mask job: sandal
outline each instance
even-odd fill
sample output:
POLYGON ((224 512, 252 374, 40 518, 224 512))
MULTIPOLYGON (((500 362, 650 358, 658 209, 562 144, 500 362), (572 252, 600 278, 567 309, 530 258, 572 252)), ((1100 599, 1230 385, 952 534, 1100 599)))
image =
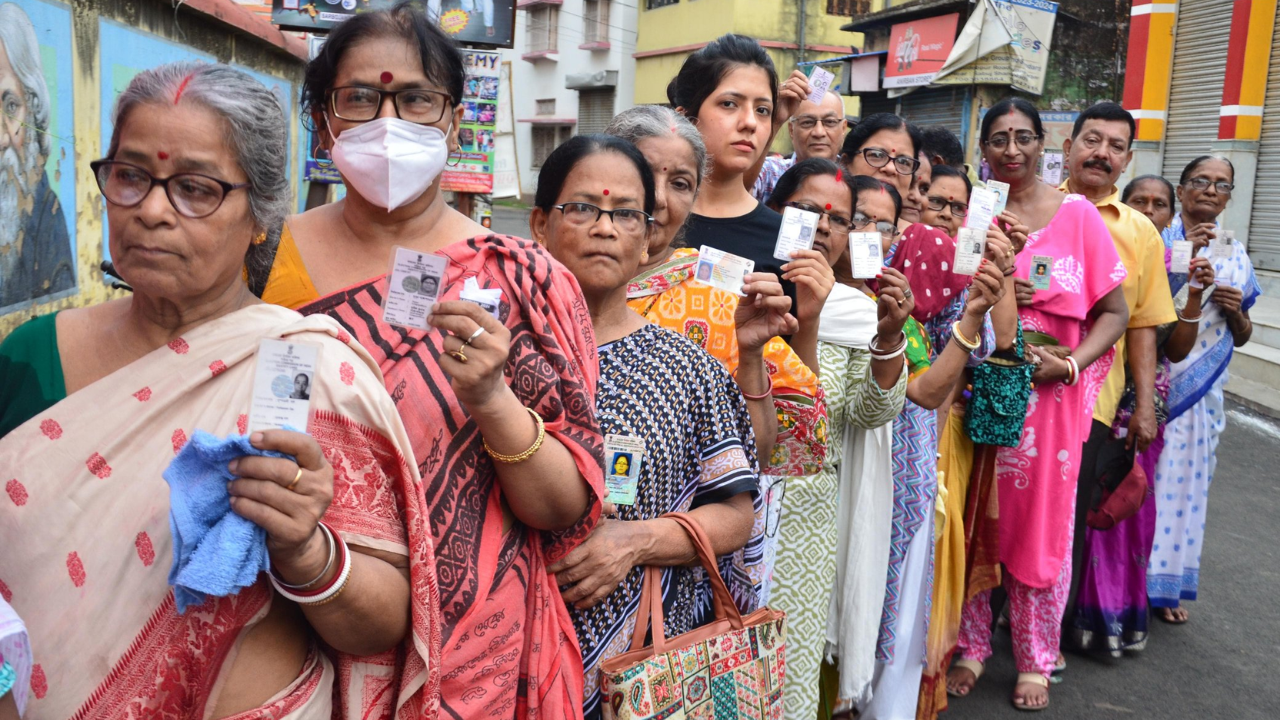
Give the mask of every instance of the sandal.
POLYGON ((1189 619, 1189 615, 1184 608, 1179 606, 1171 608, 1164 608, 1166 607, 1155 608, 1156 617, 1160 620, 1168 624, 1179 625, 1187 623, 1189 619), (1174 616, 1174 612, 1180 610, 1183 612, 1183 617, 1179 620, 1174 616))
POLYGON ((1031 712, 1044 711, 1049 705, 1047 694, 1050 680, 1039 673, 1018 673, 1014 694, 1011 698, 1011 703, 1017 710, 1031 712), (1046 689, 1046 701, 1044 705, 1034 706, 1026 704, 1026 695, 1019 696, 1016 689, 1025 684, 1030 684, 1046 689))
POLYGON ((974 679, 966 691, 962 693, 952 690, 949 683, 947 687, 947 694, 952 697, 961 698, 966 697, 971 691, 984 672, 984 664, 980 661, 961 658, 955 661, 952 666, 951 670, 961 669, 970 671, 974 676, 974 679))

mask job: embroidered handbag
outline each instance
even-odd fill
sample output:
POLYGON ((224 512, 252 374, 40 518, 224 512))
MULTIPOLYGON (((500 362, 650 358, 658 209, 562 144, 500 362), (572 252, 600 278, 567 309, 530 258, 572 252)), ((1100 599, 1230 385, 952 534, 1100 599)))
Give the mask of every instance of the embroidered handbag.
POLYGON ((994 354, 986 361, 972 370, 972 389, 965 412, 966 430, 974 443, 1010 447, 1018 446, 1022 434, 1031 388, 1031 382, 1034 366, 1024 359, 1025 346, 1022 328, 1019 321, 1014 349, 1010 357, 994 354))
POLYGON ((782 700, 785 665, 785 613, 764 607, 743 618, 718 571, 708 538, 692 516, 671 512, 661 517, 676 520, 690 536, 712 588, 715 621, 669 640, 664 634, 660 568, 647 566, 630 650, 601 663, 604 720, 691 719, 783 718, 782 700), (652 645, 645 647, 643 639, 652 621, 652 645))

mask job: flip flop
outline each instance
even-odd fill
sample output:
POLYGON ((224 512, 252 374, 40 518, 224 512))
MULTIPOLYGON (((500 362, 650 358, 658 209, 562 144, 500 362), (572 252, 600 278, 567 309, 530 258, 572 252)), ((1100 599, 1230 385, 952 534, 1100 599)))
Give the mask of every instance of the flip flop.
MULTIPOLYGON (((1015 693, 1017 685, 1028 684, 1035 684, 1047 689, 1049 686, 1049 679, 1038 673, 1018 673, 1015 689, 1015 693)), ((1045 710, 1049 707, 1048 701, 1042 706, 1030 706, 1017 703, 1016 695, 1011 697, 1011 703, 1016 710, 1027 712, 1037 712, 1045 710)))
MULTIPOLYGON (((974 684, 980 679, 984 671, 984 665, 982 662, 962 658, 955 661, 952 665, 952 669, 966 669, 975 675, 974 684)), ((968 693, 963 694, 954 692, 948 687, 947 692, 948 696, 959 698, 967 697, 968 693)), ((972 685, 969 692, 972 693, 972 685)))

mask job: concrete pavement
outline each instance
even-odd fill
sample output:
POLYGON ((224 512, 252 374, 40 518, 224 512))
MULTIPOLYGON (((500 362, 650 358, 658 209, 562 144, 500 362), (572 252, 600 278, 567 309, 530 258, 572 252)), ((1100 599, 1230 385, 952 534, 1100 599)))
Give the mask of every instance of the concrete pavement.
POLYGON ((495 205, 492 208, 492 230, 497 233, 529 238, 530 234, 528 222, 528 210, 495 205))

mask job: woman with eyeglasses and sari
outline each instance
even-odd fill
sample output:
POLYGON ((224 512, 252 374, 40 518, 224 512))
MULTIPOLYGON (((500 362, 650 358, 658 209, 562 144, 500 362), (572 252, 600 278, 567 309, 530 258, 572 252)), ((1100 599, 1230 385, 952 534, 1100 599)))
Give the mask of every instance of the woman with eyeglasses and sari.
POLYGON ((1180 211, 1162 233, 1167 249, 1177 241, 1192 241, 1196 279, 1185 273, 1169 273, 1180 325, 1167 344, 1175 350, 1189 349, 1189 354, 1171 367, 1165 446, 1160 455, 1155 474, 1156 531, 1148 565, 1147 590, 1158 619, 1180 625, 1189 619, 1182 602, 1196 600, 1209 490, 1216 467, 1216 451, 1226 420, 1223 392, 1233 351, 1249 341, 1253 327, 1248 313, 1262 292, 1245 246, 1227 236, 1219 220, 1234 190, 1234 168, 1228 159, 1211 155, 1194 158, 1182 172, 1177 189, 1180 211), (1186 339, 1194 328, 1197 335, 1188 348, 1186 339))
MULTIPOLYGON (((34 649, 24 717, 359 717, 435 716, 440 672, 439 612, 433 544, 410 441, 371 357, 337 323, 260 302, 246 287, 242 267, 256 264, 274 239, 292 197, 285 168, 287 129, 280 103, 260 82, 222 64, 174 63, 139 73, 119 97, 106 158, 90 163, 104 199, 113 269, 133 292, 95 307, 75 308, 32 319, 0 345, 0 471, 10 500, 0 508, 3 596, 22 614, 34 649), (264 339, 317 346, 305 432, 249 427, 255 380, 264 339), (231 551, 267 554, 270 569, 221 597, 170 588, 168 558, 174 557, 175 584, 189 572, 214 577, 236 572, 231 551), (197 516, 227 531, 219 545, 209 533, 194 553, 197 516), (214 454, 204 470, 180 469, 174 455, 214 454), (235 533, 263 533, 258 543, 229 539, 235 533), (177 574, 178 547, 194 558, 177 574)), ((0 618, 0 635, 9 635, 8 618, 0 618)))
POLYGON ((598 362, 589 313, 575 278, 534 242, 496 235, 445 204, 439 181, 451 151, 457 149, 465 69, 458 47, 415 6, 403 3, 390 10, 360 13, 331 32, 321 52, 307 66, 302 102, 349 190, 346 199, 288 218, 263 297, 268 301, 335 318, 374 357, 401 415, 422 474, 432 536, 440 550, 436 560, 444 655, 439 673, 441 712, 452 717, 581 717, 583 692, 581 657, 570 617, 548 568, 580 544, 599 521, 603 489, 602 440, 593 408, 598 362), (391 325, 382 316, 391 259, 397 247, 444 258, 444 272, 426 330, 391 325), (462 295, 472 297, 496 306, 493 313, 462 295))
MULTIPOLYGON (((610 509, 615 516, 604 519, 584 543, 550 567, 573 617, 585 659, 585 717, 601 717, 600 663, 630 649, 646 565, 663 567, 664 624, 668 638, 687 632, 713 618, 710 589, 698 568, 690 566, 695 551, 685 531, 661 515, 684 511, 699 521, 721 561, 720 572, 743 613, 757 608, 755 590, 744 570, 741 553, 755 531, 758 474, 750 413, 734 379, 717 360, 680 334, 653 324, 627 306, 627 286, 646 255, 656 201, 654 176, 644 155, 631 143, 608 134, 575 137, 553 151, 542 167, 530 222, 533 236, 580 280, 600 349, 600 381, 595 406, 606 441, 610 509)), ((759 308, 745 329, 764 336, 778 329, 788 303, 776 279, 750 280, 742 306, 759 308)))
MULTIPOLYGON (((1061 481, 1076 474, 1094 403, 1110 365, 1110 350, 1124 331, 1129 314, 1120 285, 1126 273, 1099 213, 1083 196, 1065 194, 1039 180, 1036 174, 1046 137, 1035 105, 1018 98, 1008 98, 994 105, 984 118, 980 135, 985 157, 996 179, 1009 184, 1010 231, 1027 235, 1024 249, 1016 255, 1014 277, 1031 277, 1034 265, 1046 266, 1046 261, 1033 261, 1032 255, 1052 258, 1045 274, 1049 289, 1036 289, 1029 305, 1018 308, 1023 330, 1048 334, 1061 345, 1061 352, 1031 347, 1037 363, 1020 446, 999 448, 996 456, 998 491, 998 555, 970 565, 970 574, 994 575, 994 563, 1003 563, 1003 583, 1009 597, 1014 654, 1019 675, 1010 702, 1020 710, 1039 710, 1047 707, 1049 678, 1059 656, 1062 616, 1070 583, 1075 484, 1061 481)), ((958 645, 962 656, 948 673, 948 693, 966 696, 982 674, 984 661, 992 654, 990 588, 973 594, 970 587, 963 611, 958 645)))

